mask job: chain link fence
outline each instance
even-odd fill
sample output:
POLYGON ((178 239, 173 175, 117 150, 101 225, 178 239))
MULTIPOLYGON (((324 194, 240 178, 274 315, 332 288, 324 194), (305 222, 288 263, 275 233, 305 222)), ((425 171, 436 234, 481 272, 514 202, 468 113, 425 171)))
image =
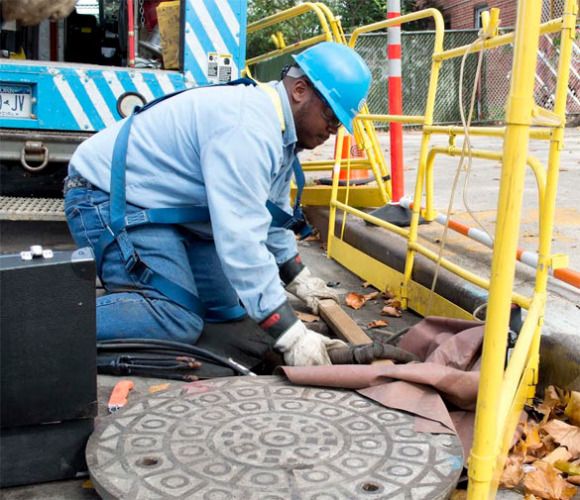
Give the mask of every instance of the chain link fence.
MULTIPOLYGON (((513 45, 506 45, 493 49, 484 51, 482 58, 481 77, 476 90, 476 100, 472 122, 482 124, 504 121, 506 102, 510 86, 510 78, 513 55, 513 45)), ((429 31, 402 33, 403 102, 403 113, 409 115, 424 115, 431 68, 431 60, 435 34, 429 31)), ((373 74, 373 83, 368 102, 371 113, 387 114, 388 110, 388 61, 386 57, 387 33, 361 35, 355 48, 365 59, 373 74)), ((461 57, 442 62, 434 111, 434 122, 439 124, 460 123, 459 98, 461 57)), ((553 109, 559 53, 560 34, 550 34, 541 36, 536 75, 535 97, 538 105, 553 109)), ((567 113, 571 122, 580 119, 580 47, 577 36, 574 48, 567 103, 567 113)), ((449 30, 445 32, 444 45, 445 50, 470 44, 478 38, 477 30, 449 30)), ((467 112, 477 67, 478 54, 469 54, 466 59, 463 80, 464 107, 467 112)))
MULTIPOLYGON (((472 124, 485 124, 501 122, 505 119, 505 108, 510 86, 510 79, 514 47, 510 44, 483 52, 481 78, 477 85, 475 106, 472 124)), ((424 115, 431 68, 431 62, 435 33, 431 31, 402 31, 403 113, 409 115, 424 115)), ((364 34, 358 40, 355 48, 364 58, 372 71, 373 82, 368 101, 370 113, 388 114, 388 85, 387 32, 364 34)), ((438 124, 460 124, 459 98, 461 57, 443 61, 440 72, 434 112, 434 122, 438 124)), ((553 109, 559 55, 560 33, 541 36, 536 74, 535 98, 537 104, 548 109, 553 109)), ((580 124, 580 27, 577 27, 572 59, 567 101, 568 124, 580 124)), ((293 62, 290 56, 285 56, 258 64, 253 73, 260 80, 265 81, 279 78, 280 70, 284 64, 293 62)), ((444 50, 467 45, 477 39, 478 30, 446 30, 444 37, 444 50)), ((470 54, 466 59, 463 81, 464 106, 467 113, 477 67, 478 54, 470 54)), ((562 15, 565 0, 544 0, 542 22, 562 15)), ((377 127, 389 127, 386 123, 376 123, 377 127)), ((500 31, 506 33, 511 30, 507 28, 500 31)))

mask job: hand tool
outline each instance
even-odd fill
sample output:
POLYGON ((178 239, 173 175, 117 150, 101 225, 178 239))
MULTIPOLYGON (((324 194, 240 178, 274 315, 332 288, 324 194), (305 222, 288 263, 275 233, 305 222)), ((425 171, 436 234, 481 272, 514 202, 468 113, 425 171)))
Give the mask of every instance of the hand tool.
POLYGON ((108 412, 113 413, 125 406, 128 401, 128 395, 130 391, 134 388, 134 383, 130 380, 124 380, 118 381, 114 387, 108 402, 108 412))

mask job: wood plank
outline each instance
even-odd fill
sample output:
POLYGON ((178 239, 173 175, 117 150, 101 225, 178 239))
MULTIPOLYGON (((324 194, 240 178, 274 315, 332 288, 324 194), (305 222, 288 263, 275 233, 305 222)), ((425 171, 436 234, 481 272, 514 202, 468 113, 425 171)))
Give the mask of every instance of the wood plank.
POLYGON ((349 343, 357 345, 368 344, 373 342, 347 313, 343 310, 341 306, 331 299, 324 299, 319 302, 319 313, 321 317, 328 325, 333 332, 341 339, 349 343))
MULTIPOLYGON (((341 339, 349 343, 357 345, 369 344, 373 341, 342 308, 342 307, 333 300, 329 299, 319 300, 319 312, 320 316, 328 325, 331 330, 341 339)), ((371 364, 376 365, 393 365, 393 361, 386 359, 373 361, 371 364)))

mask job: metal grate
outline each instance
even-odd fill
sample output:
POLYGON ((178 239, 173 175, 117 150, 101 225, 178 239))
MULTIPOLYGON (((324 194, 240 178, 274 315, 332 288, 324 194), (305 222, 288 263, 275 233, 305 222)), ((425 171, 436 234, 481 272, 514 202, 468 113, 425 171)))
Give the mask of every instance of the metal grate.
POLYGON ((28 198, 0 196, 0 220, 25 221, 65 221, 64 206, 64 199, 36 198, 28 198))

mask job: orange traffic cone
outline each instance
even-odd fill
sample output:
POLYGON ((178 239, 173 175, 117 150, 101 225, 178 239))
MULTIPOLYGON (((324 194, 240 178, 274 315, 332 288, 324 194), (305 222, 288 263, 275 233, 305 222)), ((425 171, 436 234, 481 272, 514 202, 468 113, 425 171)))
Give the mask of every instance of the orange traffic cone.
MULTIPOLYGON (((353 159, 362 158, 367 158, 364 150, 359 147, 352 135, 345 135, 342 144, 341 159, 345 160, 349 158, 353 159)), ((369 170, 355 169, 351 167, 349 176, 347 166, 343 166, 340 171, 339 176, 339 181, 343 181, 340 183, 345 185, 348 179, 352 185, 358 183, 353 181, 369 180, 370 175, 369 170)), ((334 155, 336 156, 338 141, 336 141, 334 155)))

